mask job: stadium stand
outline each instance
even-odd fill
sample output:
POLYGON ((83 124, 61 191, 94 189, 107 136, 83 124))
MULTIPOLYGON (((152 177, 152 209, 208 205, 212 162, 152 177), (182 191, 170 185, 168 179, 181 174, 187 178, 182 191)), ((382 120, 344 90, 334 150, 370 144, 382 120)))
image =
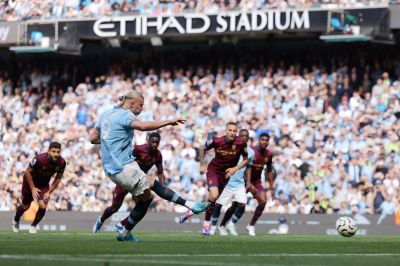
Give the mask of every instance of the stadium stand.
MULTIPOLYGON (((398 52, 389 49, 378 51, 369 45, 359 46, 357 52, 345 45, 335 52, 326 47, 313 54, 314 47, 303 50, 286 48, 283 53, 270 53, 264 46, 258 47, 223 46, 204 50, 193 48, 181 51, 149 52, 135 57, 128 54, 70 58, 60 56, 49 56, 39 61, 34 57, 12 57, 1 64, 0 71, 0 189, 0 210, 13 210, 20 195, 21 175, 32 157, 46 147, 50 140, 60 140, 63 145, 63 157, 69 161, 62 183, 49 203, 49 210, 101 211, 110 203, 113 185, 104 175, 99 158, 99 150, 88 142, 88 132, 95 124, 100 113, 114 104, 120 91, 133 88, 145 94, 145 110, 141 116, 143 120, 164 119, 176 114, 186 117, 189 123, 179 131, 169 128, 161 130, 162 139, 160 147, 163 155, 168 186, 192 200, 204 199, 207 192, 204 178, 198 174, 198 147, 206 141, 207 129, 222 131, 226 121, 238 120, 241 126, 249 129, 253 142, 261 132, 268 131, 271 135, 270 149, 274 152, 275 189, 268 191, 267 213, 310 213, 319 208, 313 205, 321 205, 323 213, 378 213, 393 214, 399 197, 400 155, 400 70, 398 52)), ((152 207, 155 212, 183 212, 181 208, 157 199, 152 207)), ((145 143, 146 134, 137 132, 136 143, 145 143)), ((256 203, 250 200, 246 211, 252 211, 256 203)), ((121 210, 131 208, 128 200, 121 210)))
POLYGON ((197 12, 214 13, 229 10, 249 11, 253 10, 281 8, 330 8, 367 7, 373 4, 387 4, 389 0, 286 0, 217 0, 162 0, 158 1, 142 0, 135 1, 131 0, 58 0, 54 1, 50 0, 9 0, 0 2, 0 20, 9 21, 37 19, 72 18, 127 15, 138 14, 155 16, 162 15, 178 14, 184 12, 197 12))

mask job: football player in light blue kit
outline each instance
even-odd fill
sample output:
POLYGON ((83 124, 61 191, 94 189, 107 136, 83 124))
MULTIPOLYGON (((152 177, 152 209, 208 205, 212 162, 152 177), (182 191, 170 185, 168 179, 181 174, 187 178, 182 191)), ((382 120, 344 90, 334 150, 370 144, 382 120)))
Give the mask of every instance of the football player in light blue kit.
MULTIPOLYGON (((226 205, 232 201, 232 207, 230 207, 230 210, 234 210, 234 214, 230 213, 231 214, 226 213, 224 220, 220 227, 218 228, 220 235, 228 235, 227 229, 230 234, 237 236, 238 234, 236 231, 235 226, 236 222, 240 219, 244 212, 247 201, 246 190, 246 178, 250 178, 250 176, 245 176, 249 174, 246 166, 237 171, 229 180, 223 191, 216 202, 216 205, 211 218, 212 226, 211 225, 210 235, 214 235, 216 231, 219 217, 222 206, 226 205), (225 224, 227 220, 231 218, 232 215, 232 219, 225 229, 225 224), (225 218, 229 216, 226 220, 225 218)), ((247 147, 249 161, 248 166, 252 164, 254 156, 254 151, 248 144, 247 147)), ((239 132, 239 136, 243 138, 248 142, 249 138, 249 132, 245 129, 241 129, 239 132)), ((239 162, 243 161, 243 157, 241 157, 239 162)))
POLYGON ((176 119, 161 121, 138 121, 136 116, 140 114, 143 109, 144 99, 142 95, 136 91, 132 90, 119 97, 120 103, 112 109, 104 112, 101 116, 98 124, 95 129, 91 131, 90 138, 92 144, 101 144, 101 151, 103 168, 107 176, 115 183, 128 191, 139 200, 135 207, 130 213, 127 224, 124 229, 118 232, 117 240, 122 241, 130 241, 134 242, 138 240, 130 233, 134 227, 145 215, 152 200, 151 189, 162 198, 176 203, 186 207, 196 213, 200 213, 206 210, 209 204, 208 202, 196 203, 183 199, 174 191, 161 185, 158 181, 151 177, 146 175, 139 167, 132 153, 132 140, 134 136, 134 130, 148 131, 155 130, 170 125, 175 126, 187 122, 182 119, 176 119))

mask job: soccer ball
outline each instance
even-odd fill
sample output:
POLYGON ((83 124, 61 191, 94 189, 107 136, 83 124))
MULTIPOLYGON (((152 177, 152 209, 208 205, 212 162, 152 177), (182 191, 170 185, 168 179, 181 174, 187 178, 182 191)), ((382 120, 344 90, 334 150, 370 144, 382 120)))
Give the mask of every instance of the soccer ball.
POLYGON ((351 237, 355 235, 357 230, 357 225, 354 219, 344 216, 339 218, 338 218, 336 222, 336 228, 339 234, 345 237, 351 237))

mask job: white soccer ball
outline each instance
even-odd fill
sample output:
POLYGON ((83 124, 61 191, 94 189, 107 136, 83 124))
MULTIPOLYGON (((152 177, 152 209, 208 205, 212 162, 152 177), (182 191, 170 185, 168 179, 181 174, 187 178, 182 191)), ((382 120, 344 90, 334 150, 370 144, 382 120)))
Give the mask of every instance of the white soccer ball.
POLYGON ((351 237, 355 235, 357 230, 357 225, 355 221, 355 220, 350 217, 343 216, 343 217, 338 218, 336 222, 336 228, 339 234, 345 237, 351 237))

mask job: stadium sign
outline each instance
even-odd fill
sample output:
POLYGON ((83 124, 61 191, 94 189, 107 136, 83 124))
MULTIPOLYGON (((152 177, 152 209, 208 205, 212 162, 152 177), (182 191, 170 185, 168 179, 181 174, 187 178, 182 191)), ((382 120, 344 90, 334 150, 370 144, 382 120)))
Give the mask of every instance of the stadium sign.
POLYGON ((256 11, 251 13, 231 12, 222 13, 217 15, 209 15, 193 13, 189 13, 182 16, 160 16, 156 17, 140 16, 107 17, 101 18, 94 22, 93 27, 94 34, 98 37, 104 38, 132 36, 163 35, 169 32, 173 32, 180 35, 187 34, 202 34, 212 32, 220 33, 237 32, 266 31, 280 31, 310 29, 310 17, 308 11, 287 10, 281 11, 256 11))
POLYGON ((18 22, 0 22, 0 45, 3 44, 13 44, 18 42, 19 41, 18 36, 18 22))

